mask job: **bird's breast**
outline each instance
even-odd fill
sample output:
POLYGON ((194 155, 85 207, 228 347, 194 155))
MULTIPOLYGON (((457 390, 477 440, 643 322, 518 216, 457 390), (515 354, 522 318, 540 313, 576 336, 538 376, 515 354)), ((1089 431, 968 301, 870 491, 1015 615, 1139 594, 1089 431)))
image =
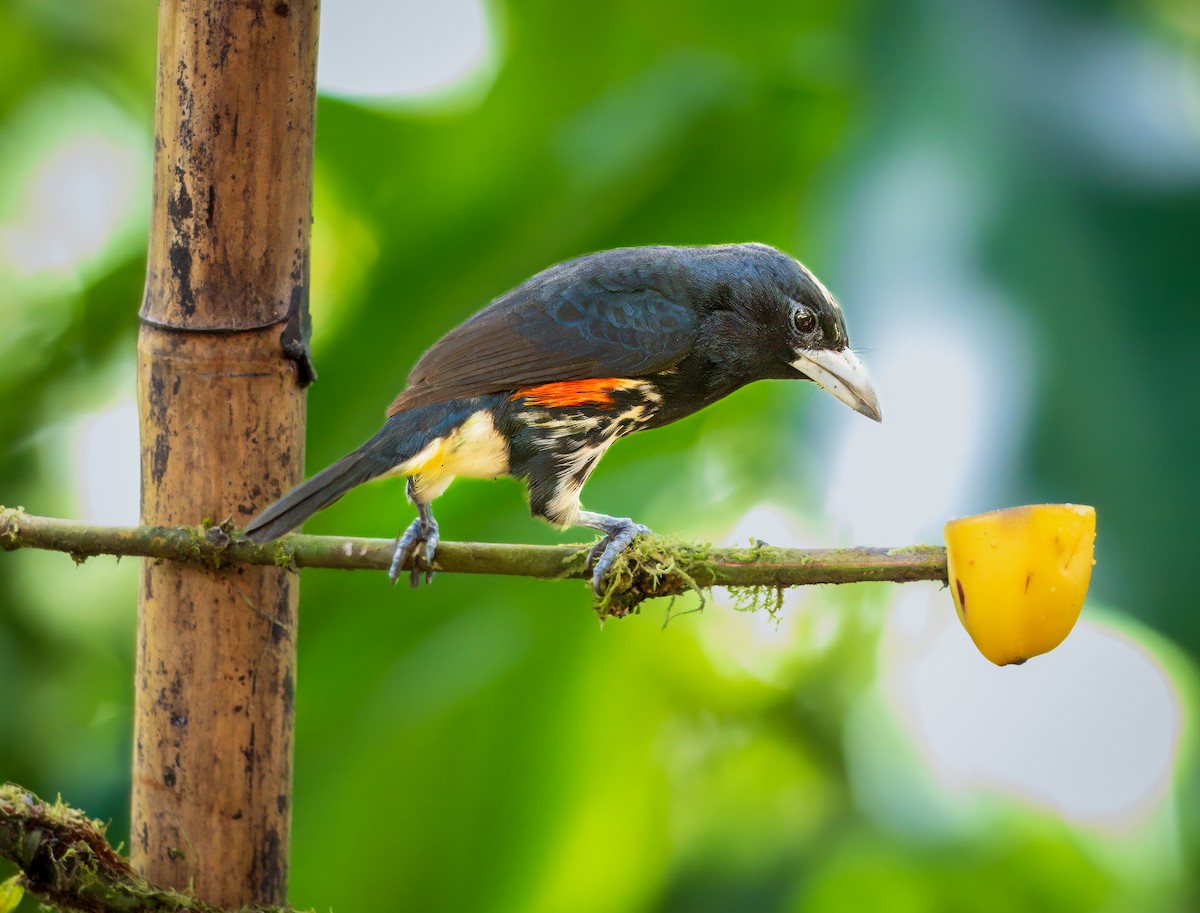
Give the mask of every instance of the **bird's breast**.
POLYGON ((581 487, 609 446, 618 438, 650 425, 663 399, 655 383, 642 379, 602 378, 544 384, 512 392, 500 425, 510 430, 510 474, 527 480, 533 512, 560 526, 570 526, 577 520, 581 487))
POLYGON ((510 395, 507 412, 511 443, 511 474, 518 476, 549 475, 586 476, 606 449, 618 438, 648 426, 662 401, 655 384, 645 380, 621 378, 601 378, 553 383, 519 389, 510 395))

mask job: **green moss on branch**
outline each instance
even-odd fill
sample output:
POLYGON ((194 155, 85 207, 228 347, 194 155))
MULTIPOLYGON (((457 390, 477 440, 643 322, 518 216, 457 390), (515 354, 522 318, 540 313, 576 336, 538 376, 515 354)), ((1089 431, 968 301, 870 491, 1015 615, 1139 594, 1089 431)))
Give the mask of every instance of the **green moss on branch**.
MULTIPOLYGON (((0 789, 0 855, 14 863, 22 872, 22 886, 44 904, 65 910, 86 913, 160 913, 220 913, 219 909, 181 892, 151 886, 135 874, 127 861, 105 839, 105 825, 60 802, 49 803, 13 784, 1 784, 0 789)), ((247 907, 242 913, 295 913, 291 907, 247 907)))

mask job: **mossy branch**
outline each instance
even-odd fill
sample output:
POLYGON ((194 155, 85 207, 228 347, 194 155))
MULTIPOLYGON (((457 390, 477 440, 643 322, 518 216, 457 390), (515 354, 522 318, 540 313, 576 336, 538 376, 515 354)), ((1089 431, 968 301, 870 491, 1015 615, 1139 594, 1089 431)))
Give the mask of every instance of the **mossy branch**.
MULTIPOLYGON (((124 913, 218 913, 222 911, 189 895, 152 886, 134 874, 128 862, 106 841, 104 824, 60 802, 49 803, 12 783, 0 785, 0 856, 10 860, 22 871, 21 885, 42 903, 64 910, 97 913, 120 911, 124 913)), ((247 907, 242 913, 291 913, 291 907, 247 907)))
MULTIPOLYGON (((625 615, 645 598, 674 595, 715 586, 780 589, 800 585, 873 581, 904 582, 927 580, 946 582, 945 548, 930 546, 892 548, 791 549, 762 545, 746 548, 716 548, 659 537, 638 539, 613 568, 608 592, 596 603, 601 615, 625 615)), ((239 563, 358 570, 386 570, 391 562, 392 540, 293 534, 263 545, 243 540, 230 523, 197 527, 111 527, 30 515, 19 509, 0 507, 0 546, 4 549, 37 548, 67 552, 78 562, 95 555, 137 556, 190 562, 216 569, 239 563)), ((520 576, 548 579, 587 579, 587 545, 548 546, 441 542, 436 553, 435 568, 438 572, 520 576)))

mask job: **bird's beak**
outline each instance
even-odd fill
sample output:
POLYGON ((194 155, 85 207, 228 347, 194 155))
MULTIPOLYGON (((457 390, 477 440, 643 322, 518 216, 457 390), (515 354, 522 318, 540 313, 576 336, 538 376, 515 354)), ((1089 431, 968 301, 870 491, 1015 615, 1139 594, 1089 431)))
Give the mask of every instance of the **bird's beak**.
POLYGON ((839 351, 821 350, 806 350, 798 352, 792 366, 853 409, 878 422, 883 419, 874 389, 859 358, 847 348, 839 351))

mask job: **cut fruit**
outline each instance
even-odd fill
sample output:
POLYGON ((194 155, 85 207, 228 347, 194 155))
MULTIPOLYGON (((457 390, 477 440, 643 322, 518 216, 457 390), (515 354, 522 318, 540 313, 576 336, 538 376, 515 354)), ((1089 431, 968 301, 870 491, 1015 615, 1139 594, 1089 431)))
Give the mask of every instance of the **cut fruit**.
POLYGON ((945 525, 949 585, 961 622, 984 657, 998 665, 1019 664, 1034 656, 1050 651, 1064 640, 1078 619, 1088 587, 1094 562, 1095 509, 1087 505, 1049 504, 1011 508, 951 521, 945 525))

